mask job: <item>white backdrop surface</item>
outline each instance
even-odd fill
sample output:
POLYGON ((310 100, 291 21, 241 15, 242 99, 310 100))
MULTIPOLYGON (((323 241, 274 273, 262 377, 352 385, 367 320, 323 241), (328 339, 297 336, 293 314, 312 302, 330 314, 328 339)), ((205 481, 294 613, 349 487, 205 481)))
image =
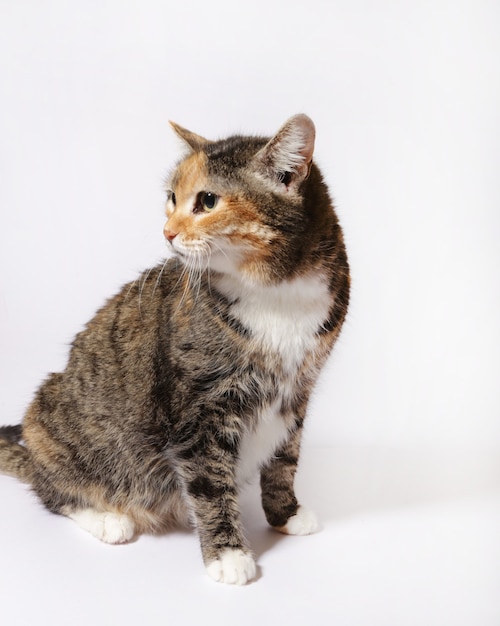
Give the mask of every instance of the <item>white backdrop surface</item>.
MULTIPOLYGON (((315 393, 306 435, 306 453, 322 445, 324 464, 308 477, 310 495, 326 510, 332 531, 338 511, 324 504, 325 490, 336 472, 333 489, 349 515, 376 500, 383 509, 451 494, 477 497, 477 491, 500 488, 500 4, 488 1, 0 1, 0 423, 16 423, 44 374, 64 368, 68 343, 106 297, 165 255, 162 179, 179 156, 179 145, 167 126, 169 118, 211 139, 235 132, 273 134, 285 119, 297 112, 309 113, 317 127, 316 160, 329 184, 343 223, 353 275, 352 307, 341 339, 315 393), (326 445, 345 465, 329 465, 326 445), (407 490, 397 485, 396 475, 409 480, 407 490)), ((466 571, 477 572, 452 579, 441 595, 431 585, 421 592, 435 598, 424 610, 414 572, 432 571, 421 563, 420 570, 404 564, 400 550, 388 545, 390 533, 365 526, 381 537, 380 560, 369 561, 388 583, 374 601, 364 559, 367 555, 357 548, 352 557, 363 573, 352 587, 335 587, 344 574, 337 560, 330 582, 307 548, 297 549, 297 594, 304 584, 316 587, 313 598, 320 617, 311 623, 337 624, 500 624, 500 608, 495 599, 491 562, 473 560, 488 554, 488 560, 500 555, 497 536, 476 551, 467 537, 458 542, 457 527, 489 537, 497 500, 458 506, 454 536, 446 535, 442 514, 410 517, 404 531, 418 536, 418 520, 424 517, 433 533, 404 548, 417 561, 423 544, 468 547, 466 571), (450 617, 448 599, 470 590, 469 612, 459 605, 450 622, 439 621, 440 610, 450 617), (399 610, 390 586, 405 597, 414 611, 399 610), (387 565, 382 550, 397 556, 400 569, 387 565), (483 621, 467 622, 480 605, 483 621), (330 591, 338 604, 330 606, 330 591)), ((4 540, 16 551, 23 536, 35 533, 26 520, 21 533, 15 516, 31 515, 33 525, 51 523, 11 481, 1 478, 9 504, 1 513, 4 540)), ((284 591, 275 575, 266 592, 265 576, 252 588, 262 606, 277 611, 276 598, 265 595, 284 591)), ((144 558, 156 576, 172 577, 171 563, 153 564, 144 558)), ((328 532, 314 537, 316 551, 334 544, 328 532)), ((356 527, 348 528, 348 545, 357 545, 356 527)), ((201 568, 194 555, 189 576, 197 577, 201 568)), ((48 613, 40 612, 38 623, 49 623, 48 613)), ((107 615, 106 591, 100 615, 107 615)))

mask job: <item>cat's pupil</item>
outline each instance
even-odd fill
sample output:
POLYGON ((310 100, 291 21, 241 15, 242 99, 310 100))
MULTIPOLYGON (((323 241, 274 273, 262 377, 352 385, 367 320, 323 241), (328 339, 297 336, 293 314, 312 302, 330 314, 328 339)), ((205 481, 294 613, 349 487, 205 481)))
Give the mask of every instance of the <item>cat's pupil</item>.
POLYGON ((174 206, 176 205, 176 197, 174 192, 172 192, 171 195, 171 200, 174 206))
POLYGON ((217 196, 214 194, 210 192, 206 192, 203 194, 202 201, 203 205, 205 209, 210 210, 214 208, 216 204, 217 200, 217 196))

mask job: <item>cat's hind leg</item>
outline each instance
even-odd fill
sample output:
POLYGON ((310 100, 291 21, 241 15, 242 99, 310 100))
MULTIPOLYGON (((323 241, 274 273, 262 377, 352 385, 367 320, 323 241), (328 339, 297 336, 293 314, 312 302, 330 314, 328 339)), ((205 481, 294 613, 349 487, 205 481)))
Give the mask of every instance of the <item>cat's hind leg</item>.
POLYGON ((128 542, 133 538, 135 531, 135 526, 133 521, 128 515, 111 512, 102 512, 92 508, 83 508, 79 509, 63 511, 65 515, 76 522, 79 526, 90 533, 95 537, 104 542, 110 544, 120 544, 128 542))

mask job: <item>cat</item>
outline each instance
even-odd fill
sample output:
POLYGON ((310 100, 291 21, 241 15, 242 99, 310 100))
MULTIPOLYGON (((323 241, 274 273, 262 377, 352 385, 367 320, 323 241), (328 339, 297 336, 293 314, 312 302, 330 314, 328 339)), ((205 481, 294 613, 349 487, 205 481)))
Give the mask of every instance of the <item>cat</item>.
POLYGON ((315 128, 310 118, 301 113, 289 119, 272 138, 235 136, 212 142, 171 122, 187 151, 169 176, 164 235, 172 253, 165 263, 152 268, 109 300, 73 341, 65 371, 50 374, 36 394, 20 425, 0 428, 0 470, 29 483, 45 506, 52 512, 68 516, 99 539, 112 544, 125 543, 141 533, 164 531, 171 523, 188 523, 196 528, 207 573, 217 581, 242 585, 256 577, 256 564, 242 528, 238 499, 242 485, 259 471, 263 508, 269 525, 286 534, 310 534, 318 528, 315 515, 296 501, 294 486, 302 430, 310 393, 341 329, 348 308, 350 276, 343 236, 326 186, 313 159, 315 128))

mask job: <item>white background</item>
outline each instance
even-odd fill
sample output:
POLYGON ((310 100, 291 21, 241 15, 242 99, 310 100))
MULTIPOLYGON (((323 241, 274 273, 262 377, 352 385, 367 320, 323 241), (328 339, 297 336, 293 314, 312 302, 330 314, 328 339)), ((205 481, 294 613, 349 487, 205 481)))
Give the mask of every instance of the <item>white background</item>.
POLYGON ((9 624, 110 623, 174 624, 224 621, 273 623, 279 615, 289 623, 390 625, 426 624, 500 625, 499 581, 500 445, 500 182, 500 5, 493 1, 252 1, 56 1, 0 0, 0 423, 18 423, 33 392, 47 372, 63 369, 69 341, 107 297, 165 254, 162 180, 181 153, 167 122, 173 120, 211 139, 237 132, 271 135, 293 113, 308 112, 317 126, 316 160, 330 186, 345 233, 353 276, 352 306, 341 339, 324 373, 311 407, 299 484, 306 499, 324 516, 324 532, 308 539, 274 539, 266 530, 258 506, 247 505, 247 528, 263 570, 257 583, 243 590, 222 589, 205 580, 193 535, 145 538, 123 549, 108 549, 73 529, 68 521, 46 514, 20 484, 2 477, 0 586, 11 600, 9 624), (81 608, 68 619, 64 608, 77 604, 81 608))

